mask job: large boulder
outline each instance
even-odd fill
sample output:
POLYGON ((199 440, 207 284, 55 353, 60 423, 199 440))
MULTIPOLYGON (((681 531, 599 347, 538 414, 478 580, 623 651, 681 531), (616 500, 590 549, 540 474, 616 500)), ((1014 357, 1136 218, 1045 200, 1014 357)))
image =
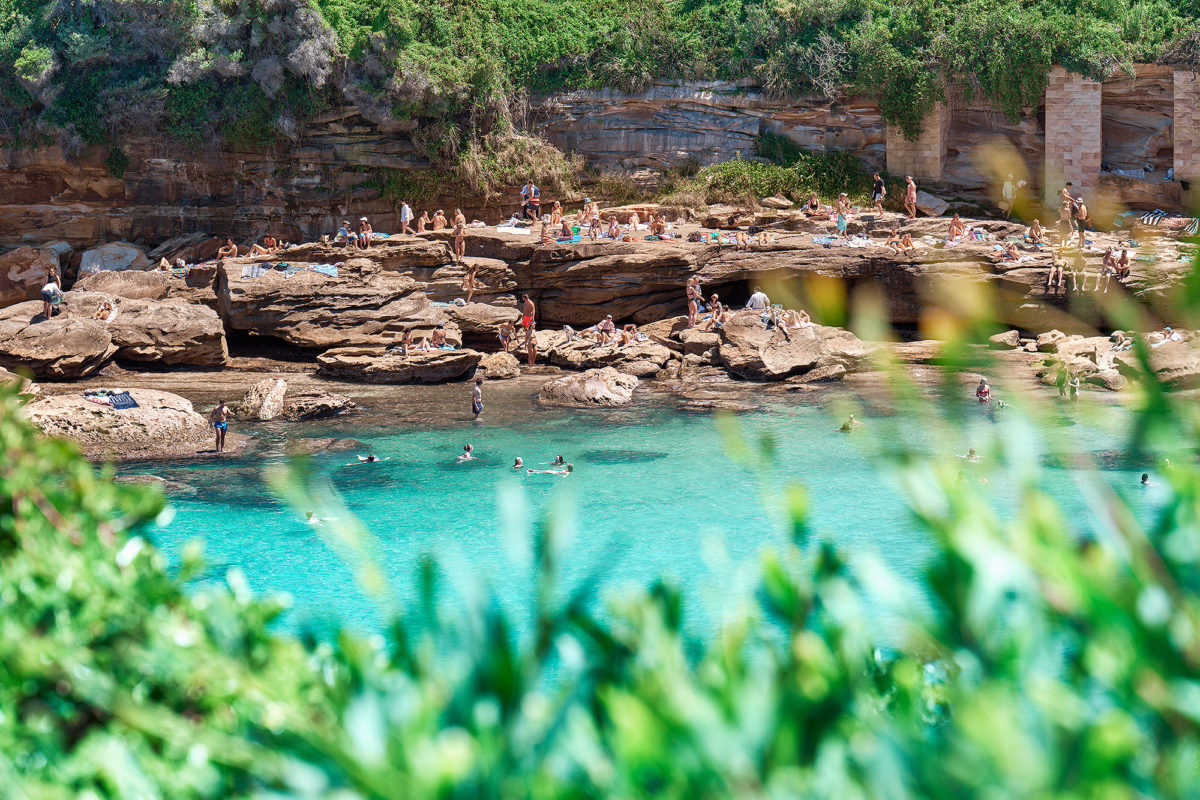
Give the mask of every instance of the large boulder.
POLYGON ((118 350, 107 327, 101 322, 58 315, 47 321, 41 317, 41 302, 26 302, 0 310, 0 366, 12 369, 23 369, 42 379, 70 379, 88 376, 100 370, 118 350))
MULTIPOLYGON (((444 308, 432 305, 412 276, 381 269, 373 259, 355 258, 339 266, 337 278, 311 270, 289 275, 273 269, 257 277, 243 277, 245 267, 254 263, 244 259, 227 259, 220 264, 217 292, 219 311, 230 328, 278 338, 296 346, 314 349, 381 346, 393 343, 408 329, 419 339, 430 335, 437 324, 443 324, 448 342, 461 345, 461 333, 444 308)), ((292 266, 304 266, 297 262, 289 261, 292 266)))
POLYGON ((564 342, 564 335, 558 332, 544 331, 538 333, 539 358, 553 365, 576 371, 613 367, 625 373, 640 377, 646 377, 654 374, 666 366, 673 357, 673 351, 667 347, 652 341, 633 342, 625 346, 614 344, 599 344, 593 340, 579 337, 568 343, 564 342))
POLYGON ((471 350, 440 350, 411 352, 407 355, 377 347, 344 347, 329 350, 318 357, 318 373, 324 376, 368 383, 389 384, 428 384, 449 382, 467 376, 480 361, 482 354, 471 350))
POLYGON ((558 378, 548 382, 542 388, 538 397, 540 403, 547 405, 562 405, 580 407, 610 407, 628 404, 639 382, 636 376, 623 373, 611 367, 605 367, 558 378))
POLYGON ((851 333, 842 329, 816 325, 798 330, 767 329, 757 313, 747 312, 734 315, 720 330, 719 361, 734 375, 745 379, 770 381, 779 380, 836 364, 852 370, 870 354, 867 346, 851 333))
POLYGON ((104 271, 84 274, 74 284, 73 291, 77 292, 82 291, 104 293, 124 298, 158 300, 168 297, 170 273, 157 271, 104 271))
POLYGON ((993 349, 1008 350, 1015 349, 1021 346, 1020 334, 1016 329, 993 335, 989 337, 989 347, 993 349))
MULTIPOLYGON (((1156 378, 1169 388, 1176 389, 1190 389, 1200 386, 1200 350, 1190 341, 1168 341, 1151 349, 1151 367, 1156 378)), ((1115 369, 1122 375, 1131 380, 1141 380, 1144 376, 1144 372, 1135 350, 1127 350, 1116 354, 1114 358, 1115 369)))
POLYGON ((290 421, 302 421, 332 417, 355 409, 356 405, 349 397, 320 390, 314 390, 286 397, 279 418, 290 421))
POLYGON ((269 421, 279 416, 283 411, 287 385, 286 381, 282 379, 273 380, 268 379, 255 383, 250 387, 237 407, 237 416, 241 418, 269 421))
MULTIPOLYGON (((88 458, 144 459, 185 456, 214 449, 213 429, 205 417, 196 412, 191 402, 175 394, 149 389, 130 389, 130 394, 140 407, 115 411, 111 406, 91 402, 78 393, 46 397, 24 407, 24 415, 46 434, 75 440, 88 458)), ((231 451, 242 449, 249 439, 231 431, 226 438, 226 448, 231 451)))
POLYGON ((482 357, 478 365, 478 369, 483 370, 487 380, 510 379, 519 377, 521 373, 520 363, 518 359, 510 353, 498 352, 488 354, 482 357))
POLYGON ((920 212, 933 217, 939 217, 945 214, 950 205, 944 200, 928 193, 924 191, 918 191, 916 198, 916 207, 920 212))
POLYGON ((124 242, 113 242, 85 251, 82 256, 79 271, 81 276, 87 273, 102 271, 142 270, 149 269, 154 265, 141 249, 134 245, 124 242))
POLYGON ((58 255, 53 249, 22 246, 0 255, 0 308, 22 302, 39 298, 41 287, 45 285, 45 279, 48 272, 58 275, 60 264, 58 255))
POLYGON ((165 241, 153 249, 148 257, 156 265, 161 258, 166 258, 173 265, 177 259, 181 259, 188 264, 206 261, 214 259, 224 240, 206 233, 197 232, 173 237, 165 241))
POLYGON ((1059 343, 1067 339, 1067 335, 1056 329, 1043 333, 1036 336, 1035 341, 1036 348, 1040 352, 1056 353, 1058 350, 1059 343))
MULTIPOLYGON (((215 311, 205 306, 195 305, 178 300, 120 299, 115 316, 105 323, 117 348, 117 357, 125 360, 187 366, 223 366, 227 361, 228 353, 224 327, 215 311)), ((68 316, 89 319, 101 301, 112 298, 102 293, 71 291, 64 296, 64 307, 68 316)))
POLYGON ((475 334, 486 336, 494 339, 505 322, 516 325, 520 320, 522 314, 514 307, 493 305, 481 303, 471 303, 463 306, 450 305, 444 309, 464 335, 475 334))
POLYGON ((36 396, 40 394, 41 390, 38 384, 32 382, 27 378, 21 375, 10 372, 0 367, 0 386, 4 386, 15 387, 20 394, 36 396))

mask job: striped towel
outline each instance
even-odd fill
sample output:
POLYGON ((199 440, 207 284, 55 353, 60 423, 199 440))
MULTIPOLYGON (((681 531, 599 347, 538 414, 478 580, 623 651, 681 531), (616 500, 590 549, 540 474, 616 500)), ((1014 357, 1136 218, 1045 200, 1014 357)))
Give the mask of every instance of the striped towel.
POLYGON ((1158 226, 1168 215, 1168 213, 1164 211, 1156 209, 1157 210, 1141 215, 1140 220, 1143 224, 1151 226, 1158 226))
POLYGON ((305 264, 303 265, 290 265, 286 268, 285 275, 289 278, 302 272, 311 271, 319 273, 334 278, 338 277, 338 264, 305 264))
POLYGON ((1188 236, 1195 236, 1200 234, 1200 218, 1193 218, 1182 230, 1183 235, 1188 236))

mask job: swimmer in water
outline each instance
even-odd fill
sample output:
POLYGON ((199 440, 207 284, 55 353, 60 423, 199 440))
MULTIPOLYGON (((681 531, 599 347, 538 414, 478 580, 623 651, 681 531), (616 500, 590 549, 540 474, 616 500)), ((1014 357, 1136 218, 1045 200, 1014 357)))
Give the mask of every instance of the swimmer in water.
POLYGON ((561 466, 565 464, 563 456, 558 455, 553 462, 552 461, 553 466, 561 466))
POLYGON ((567 475, 573 472, 573 465, 569 464, 565 464, 562 469, 535 470, 527 468, 526 473, 530 475, 536 474, 567 475))
POLYGON ((513 466, 512 464, 512 469, 516 470, 520 470, 524 469, 523 461, 520 457, 516 457, 513 466))
POLYGON ((473 447, 470 443, 463 445, 463 453, 456 459, 461 462, 473 460, 473 447))
POLYGON ((318 517, 315 512, 309 510, 306 514, 306 523, 315 526, 327 522, 332 521, 337 518, 318 517))
POLYGON ((379 458, 373 454, 366 455, 368 456, 358 455, 357 457, 358 461, 347 465, 347 466, 351 466, 370 463, 377 463, 388 460, 391 458, 379 458))
POLYGON ((991 390, 985 378, 981 378, 976 390, 976 396, 978 401, 984 403, 989 403, 991 400, 991 390))
POLYGON ((971 448, 965 456, 961 456, 970 462, 979 462, 981 459, 977 454, 975 449, 971 448))
POLYGON ((850 415, 849 418, 838 430, 842 432, 851 432, 865 424, 855 419, 854 415, 850 415))
POLYGON ((1142 473, 1140 481, 1140 485, 1144 487, 1150 485, 1149 474, 1147 473, 1142 473))

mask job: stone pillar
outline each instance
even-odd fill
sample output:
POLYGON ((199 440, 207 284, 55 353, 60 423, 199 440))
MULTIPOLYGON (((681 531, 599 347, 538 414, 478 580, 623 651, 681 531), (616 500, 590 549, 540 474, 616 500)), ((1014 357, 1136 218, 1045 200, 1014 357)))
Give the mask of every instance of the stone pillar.
POLYGON ((1052 208, 1058 208, 1057 195, 1066 181, 1071 181, 1075 189, 1084 191, 1086 195, 1098 186, 1102 146, 1102 95, 1100 83, 1069 72, 1061 67, 1054 67, 1050 74, 1045 95, 1045 170, 1043 195, 1052 208))
POLYGON ((887 172, 895 176, 911 175, 919 181, 941 181, 943 174, 951 113, 944 104, 939 102, 923 121, 921 133, 917 140, 911 141, 905 138, 899 127, 889 124, 886 129, 886 150, 887 172))
POLYGON ((1174 73, 1173 141, 1174 157, 1173 167, 1176 180, 1200 181, 1200 73, 1178 68, 1174 73))

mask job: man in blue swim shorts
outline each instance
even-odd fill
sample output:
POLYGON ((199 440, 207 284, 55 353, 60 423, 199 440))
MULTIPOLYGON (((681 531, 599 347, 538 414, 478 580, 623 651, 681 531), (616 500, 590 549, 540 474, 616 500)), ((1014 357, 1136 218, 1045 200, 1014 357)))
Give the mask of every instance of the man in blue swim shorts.
POLYGON ((226 406, 226 400, 220 399, 218 406, 209 414, 209 420, 213 425, 215 432, 215 449, 218 453, 223 452, 227 430, 229 410, 226 406))
POLYGON ((479 421, 483 412, 482 390, 483 378, 476 378, 472 394, 472 410, 475 421, 479 421))

